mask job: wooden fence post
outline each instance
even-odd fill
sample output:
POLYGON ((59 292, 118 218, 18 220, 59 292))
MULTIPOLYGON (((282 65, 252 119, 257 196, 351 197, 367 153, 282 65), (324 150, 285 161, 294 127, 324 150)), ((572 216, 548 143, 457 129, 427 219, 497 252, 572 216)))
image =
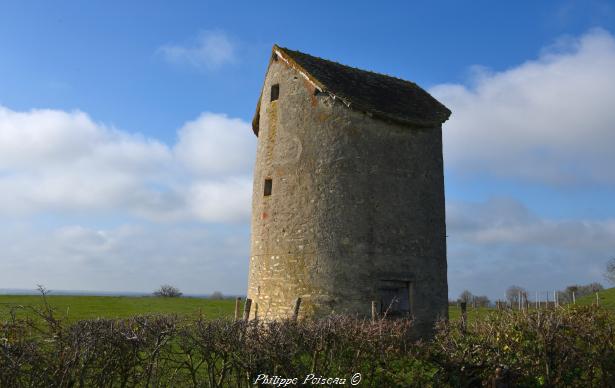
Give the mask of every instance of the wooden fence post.
POLYGON ((521 310, 521 291, 519 291, 518 294, 518 310, 521 310))
POLYGON ((242 297, 237 297, 236 299, 234 317, 235 321, 238 321, 240 317, 241 298, 242 297))
POLYGON ((294 306, 292 320, 295 321, 297 320, 299 313, 301 301, 301 299, 299 296, 295 301, 294 306))
POLYGON ((252 301, 250 298, 247 298, 244 305, 243 318, 244 321, 248 321, 249 319, 250 312, 252 301))
POLYGON ((462 329, 462 330, 465 334, 466 331, 467 325, 467 303, 462 301, 460 305, 461 309, 462 329))
POLYGON ((373 300, 372 302, 371 300, 371 318, 373 322, 376 321, 377 315, 377 302, 373 300))

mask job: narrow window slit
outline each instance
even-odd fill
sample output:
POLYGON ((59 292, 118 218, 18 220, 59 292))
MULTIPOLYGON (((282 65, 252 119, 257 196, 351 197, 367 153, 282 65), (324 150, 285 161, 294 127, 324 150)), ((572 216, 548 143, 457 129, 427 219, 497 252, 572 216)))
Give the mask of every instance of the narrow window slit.
POLYGON ((264 191, 264 196, 270 196, 272 192, 272 179, 268 178, 266 180, 265 178, 264 191))
POLYGON ((279 96, 279 84, 275 84, 271 86, 271 101, 273 101, 278 100, 279 96))

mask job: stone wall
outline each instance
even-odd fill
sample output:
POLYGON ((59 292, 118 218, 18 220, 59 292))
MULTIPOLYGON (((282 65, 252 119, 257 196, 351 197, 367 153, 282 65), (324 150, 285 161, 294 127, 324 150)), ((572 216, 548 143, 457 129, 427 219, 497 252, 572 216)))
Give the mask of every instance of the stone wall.
POLYGON ((368 114, 355 111, 325 93, 318 93, 307 79, 280 58, 271 62, 265 81, 260 108, 259 136, 254 180, 251 249, 248 295, 253 301, 252 317, 271 319, 290 317, 295 298, 302 297, 300 317, 325 315, 333 312, 369 316, 372 300, 382 301, 383 291, 391 284, 407 284, 410 294, 411 313, 417 318, 419 331, 426 332, 437 317, 447 317, 447 277, 441 127, 417 129, 373 119, 368 114), (270 102, 270 87, 279 83, 279 99, 270 102), (271 196, 264 196, 265 179, 272 179, 271 196))

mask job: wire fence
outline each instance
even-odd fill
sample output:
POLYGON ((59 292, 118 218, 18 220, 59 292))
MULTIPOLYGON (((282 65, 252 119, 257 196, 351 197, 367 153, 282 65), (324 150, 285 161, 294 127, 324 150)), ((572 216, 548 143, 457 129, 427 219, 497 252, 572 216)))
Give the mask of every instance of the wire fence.
POLYGON ((448 303, 460 307, 463 302, 469 308, 494 307, 498 309, 527 309, 554 308, 577 303, 578 298, 584 298, 584 304, 587 304, 586 299, 587 295, 593 295, 592 304, 600 305, 600 301, 599 290, 577 293, 577 291, 546 290, 540 291, 534 291, 520 290, 514 293, 507 292, 502 299, 498 299, 491 301, 482 296, 477 296, 473 295, 465 299, 461 299, 448 303))

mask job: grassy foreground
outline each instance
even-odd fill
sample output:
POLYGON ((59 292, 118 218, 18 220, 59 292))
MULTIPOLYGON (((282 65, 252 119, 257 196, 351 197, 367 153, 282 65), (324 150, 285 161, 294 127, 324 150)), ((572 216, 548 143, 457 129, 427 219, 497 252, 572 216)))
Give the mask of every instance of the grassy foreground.
POLYGON ((344 379, 345 385, 358 375, 362 386, 379 387, 464 387, 474 386, 567 387, 615 387, 615 314, 611 308, 615 292, 611 289, 600 293, 600 307, 595 306, 595 297, 579 298, 576 306, 526 311, 485 309, 468 309, 469 323, 464 324, 458 320, 459 308, 450 307, 450 322, 438 322, 434 339, 417 342, 412 341, 412 322, 405 320, 360 320, 338 316, 316 321, 236 322, 224 318, 232 315, 235 300, 213 300, 194 298, 47 296, 47 301, 56 311, 45 319, 24 320, 36 316, 34 309, 43 309, 42 296, 0 296, 0 387, 150 386, 249 387, 256 385, 266 375, 310 380, 309 384, 328 384, 328 379, 344 379), (9 316, 9 311, 18 305, 15 318, 9 316))
POLYGON ((340 316, 314 321, 235 321, 226 319, 187 318, 181 319, 176 316, 140 316, 119 320, 87 320, 68 323, 49 318, 41 325, 32 321, 14 320, 0 321, 0 387, 167 387, 250 387, 258 385, 294 386, 301 384, 328 386, 359 384, 368 387, 615 387, 615 313, 602 307, 579 305, 565 308, 523 311, 513 310, 497 310, 465 325, 455 320, 438 323, 434 338, 426 341, 413 342, 411 320, 359 320, 340 316), (286 379, 284 384, 263 381, 268 375, 286 379))

